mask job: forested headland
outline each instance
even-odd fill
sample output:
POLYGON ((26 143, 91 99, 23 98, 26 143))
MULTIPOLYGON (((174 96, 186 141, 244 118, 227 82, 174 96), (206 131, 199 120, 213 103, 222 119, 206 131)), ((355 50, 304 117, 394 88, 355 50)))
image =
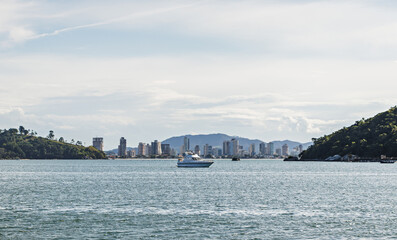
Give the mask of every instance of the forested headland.
POLYGON ((19 129, 13 128, 0 130, 0 159, 105 159, 106 157, 105 153, 91 146, 89 148, 82 145, 81 141, 76 141, 72 140, 69 144, 63 138, 55 139, 53 131, 49 131, 48 137, 39 137, 35 131, 26 129, 20 125, 19 129))
POLYGON ((397 157, 397 107, 392 107, 387 111, 380 113, 373 117, 368 119, 362 119, 356 122, 352 126, 343 128, 331 134, 313 140, 314 144, 301 154, 301 159, 324 159, 331 156, 338 155, 342 156, 347 155, 356 155, 362 158, 378 158, 382 155, 390 157, 397 157))

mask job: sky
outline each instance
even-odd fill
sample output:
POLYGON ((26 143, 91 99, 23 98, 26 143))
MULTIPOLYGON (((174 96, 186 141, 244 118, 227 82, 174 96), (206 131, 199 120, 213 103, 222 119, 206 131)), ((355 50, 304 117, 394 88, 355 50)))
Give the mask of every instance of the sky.
POLYGON ((218 0, 122 1, 80 0, 56 1, 34 0, 26 1, 0 0, 0 128, 23 127, 36 130, 39 135, 46 136, 51 129, 57 138, 80 140, 90 146, 93 137, 103 136, 105 149, 117 148, 120 137, 126 137, 128 146, 136 147, 139 142, 149 142, 187 134, 222 133, 267 141, 288 139, 308 143, 312 138, 329 134, 362 118, 368 118, 397 104, 397 2, 392 0, 277 0, 218 0))

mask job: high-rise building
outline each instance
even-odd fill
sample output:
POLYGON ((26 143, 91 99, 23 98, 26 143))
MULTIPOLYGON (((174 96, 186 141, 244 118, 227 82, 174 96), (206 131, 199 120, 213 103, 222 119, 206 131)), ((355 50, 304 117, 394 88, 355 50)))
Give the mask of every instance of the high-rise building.
POLYGON ((239 142, 238 140, 233 138, 231 141, 231 146, 232 150, 231 151, 232 155, 236 155, 235 156, 239 155, 239 149, 240 151, 239 142))
POLYGON ((171 151, 170 144, 161 144, 161 151, 163 155, 171 155, 171 151))
POLYGON ((266 155, 267 151, 266 150, 266 143, 262 142, 259 144, 259 151, 261 155, 266 155))
POLYGON ((212 147, 212 155, 215 155, 213 156, 218 157, 222 155, 222 149, 214 147, 213 149, 212 147))
POLYGON ((199 145, 196 145, 194 149, 194 153, 200 156, 200 149, 199 145))
POLYGON ((153 140, 155 141, 151 143, 151 154, 156 155, 160 155, 162 154, 161 149, 161 142, 160 142, 156 140, 153 140))
POLYGON ((145 149, 146 147, 145 143, 140 142, 138 145, 138 156, 142 156, 146 155, 145 149))
POLYGON ((179 153, 180 151, 180 155, 184 155, 185 153, 184 149, 184 145, 180 146, 180 150, 179 153))
POLYGON ((255 150, 255 144, 253 143, 254 144, 250 144, 249 149, 249 154, 251 157, 256 155, 255 150))
POLYGON ((204 155, 205 157, 211 155, 212 155, 212 146, 207 144, 205 145, 204 146, 204 155))
POLYGON ((150 144, 146 144, 145 152, 145 156, 150 156, 152 151, 151 149, 151 145, 150 144))
POLYGON ((94 138, 93 139, 93 147, 101 151, 105 150, 104 149, 103 142, 103 138, 101 137, 96 137, 94 138))
POLYGON ((277 148, 276 151, 276 155, 281 156, 282 154, 282 150, 279 148, 277 148))
POLYGON ((267 148, 268 152, 268 155, 273 155, 274 153, 274 143, 273 142, 269 142, 268 145, 268 150, 267 148))
POLYGON ((185 136, 184 139, 183 148, 184 152, 188 152, 190 149, 190 139, 185 136))
POLYGON ((136 154, 135 150, 128 150, 127 153, 127 157, 130 158, 137 156, 136 155, 136 154))
POLYGON ((231 142, 229 141, 224 141, 223 144, 223 155, 227 156, 228 155, 232 155, 231 150, 231 142))
POLYGON ((121 137, 120 140, 120 145, 118 147, 118 156, 122 158, 125 158, 127 155, 127 143, 125 138, 123 137, 121 137))
POLYGON ((217 156, 222 156, 223 154, 222 148, 221 150, 220 148, 216 150, 218 151, 217 156))
POLYGON ((287 144, 284 144, 282 147, 282 156, 288 156, 289 154, 289 148, 287 144))

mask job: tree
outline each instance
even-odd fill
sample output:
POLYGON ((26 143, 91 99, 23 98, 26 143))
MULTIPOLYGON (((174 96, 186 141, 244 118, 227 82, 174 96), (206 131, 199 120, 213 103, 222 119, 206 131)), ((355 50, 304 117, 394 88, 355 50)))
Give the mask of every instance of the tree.
POLYGON ((10 135, 16 135, 18 132, 18 130, 14 128, 11 128, 7 131, 10 133, 12 134, 10 135))
POLYGON ((25 128, 23 126, 19 126, 19 130, 20 134, 25 134, 25 128))
POLYGON ((53 140, 55 136, 54 133, 54 132, 55 131, 51 130, 50 129, 49 134, 47 137, 48 139, 53 140))
POLYGON ((63 137, 60 137, 58 141, 64 143, 65 141, 63 137))
POLYGON ((81 146, 82 146, 82 142, 80 141, 78 141, 77 140, 76 145, 81 146))

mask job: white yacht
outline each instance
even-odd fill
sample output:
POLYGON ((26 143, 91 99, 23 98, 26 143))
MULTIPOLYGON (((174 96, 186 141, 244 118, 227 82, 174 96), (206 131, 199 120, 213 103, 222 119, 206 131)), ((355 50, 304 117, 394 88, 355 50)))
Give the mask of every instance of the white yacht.
POLYGON ((201 168, 210 167, 213 163, 213 161, 203 160, 196 154, 190 153, 192 152, 186 152, 185 155, 184 159, 178 159, 177 165, 178 167, 182 167, 189 168, 187 167, 194 168, 201 168))

